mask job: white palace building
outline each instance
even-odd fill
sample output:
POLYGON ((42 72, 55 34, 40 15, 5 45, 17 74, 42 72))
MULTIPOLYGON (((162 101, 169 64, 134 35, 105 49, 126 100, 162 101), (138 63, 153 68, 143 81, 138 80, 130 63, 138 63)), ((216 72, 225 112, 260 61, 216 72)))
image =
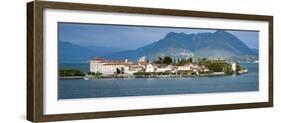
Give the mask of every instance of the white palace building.
POLYGON ((124 60, 109 60, 101 58, 96 58, 90 61, 90 72, 106 74, 132 74, 140 71, 144 71, 148 63, 145 60, 145 58, 140 59, 137 63, 135 63, 126 59, 124 60))

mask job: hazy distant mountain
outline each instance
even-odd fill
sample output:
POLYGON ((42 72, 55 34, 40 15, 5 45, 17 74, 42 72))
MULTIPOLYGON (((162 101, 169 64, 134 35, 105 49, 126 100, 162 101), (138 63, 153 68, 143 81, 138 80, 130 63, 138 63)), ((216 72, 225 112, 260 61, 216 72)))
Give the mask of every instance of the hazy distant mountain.
POLYGON ((85 47, 91 50, 96 54, 98 54, 98 56, 101 56, 99 57, 106 55, 122 51, 124 49, 112 48, 108 47, 104 47, 91 45, 89 46, 87 46, 85 47))
POLYGON ((252 48, 254 49, 250 49, 257 54, 260 52, 258 51, 260 50, 256 49, 252 48))
POLYGON ((105 55, 111 54, 113 53, 121 51, 118 49, 104 47, 92 46, 88 46, 86 47, 75 44, 68 42, 63 41, 59 41, 59 62, 63 63, 64 62, 85 62, 94 57, 101 57, 105 55))
POLYGON ((68 42, 60 41, 59 42, 59 62, 71 62, 80 61, 84 61, 88 60, 92 56, 94 56, 93 52, 87 48, 74 44, 68 42))
POLYGON ((250 55, 258 55, 249 48, 239 39, 235 36, 225 31, 220 30, 213 33, 206 33, 190 34, 170 32, 162 39, 158 41, 135 50, 125 51, 120 52, 112 54, 107 56, 109 58, 123 58, 136 59, 142 56, 146 56, 149 58, 155 58, 159 56, 162 56, 166 55, 171 56, 175 58, 183 58, 195 56, 206 57, 210 57, 208 56, 215 57, 235 56, 250 55))

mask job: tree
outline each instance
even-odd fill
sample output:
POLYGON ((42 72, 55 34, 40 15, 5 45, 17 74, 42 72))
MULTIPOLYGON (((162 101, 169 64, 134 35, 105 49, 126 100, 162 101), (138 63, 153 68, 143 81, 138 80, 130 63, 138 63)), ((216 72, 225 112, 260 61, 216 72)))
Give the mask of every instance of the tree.
POLYGON ((85 76, 85 74, 79 70, 71 69, 60 69, 59 72, 59 76, 63 77, 66 76, 85 76))
POLYGON ((241 68, 240 64, 237 63, 236 66, 236 72, 238 72, 242 70, 242 66, 241 68))
POLYGON ((209 67, 210 69, 211 70, 215 72, 222 72, 223 70, 223 65, 219 63, 211 63, 209 67))
POLYGON ((154 63, 159 64, 163 64, 163 58, 159 56, 158 58, 159 59, 154 62, 154 63))
POLYGON ((180 63, 180 59, 178 57, 177 62, 178 63, 180 63))
POLYGON ((176 64, 177 62, 177 60, 175 59, 173 59, 173 64, 176 64))
POLYGON ((219 62, 209 61, 205 61, 201 63, 201 64, 205 66, 210 70, 216 72, 223 72, 224 64, 223 62, 219 62))
POLYGON ((187 63, 186 59, 181 59, 179 63, 178 61, 178 65, 180 66, 183 65, 187 63))
POLYGON ((188 58, 187 61, 188 62, 192 63, 193 61, 193 59, 192 58, 188 58))
POLYGON ((165 64, 169 64, 168 65, 172 63, 173 62, 171 57, 167 56, 165 56, 163 60, 164 65, 165 64))
POLYGON ((233 72, 231 64, 229 64, 225 63, 223 70, 226 74, 233 74, 233 72))

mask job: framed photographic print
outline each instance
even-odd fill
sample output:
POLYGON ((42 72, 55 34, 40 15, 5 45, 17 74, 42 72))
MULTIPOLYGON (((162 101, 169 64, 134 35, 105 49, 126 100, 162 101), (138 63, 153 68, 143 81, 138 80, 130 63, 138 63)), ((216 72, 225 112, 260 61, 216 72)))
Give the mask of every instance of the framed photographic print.
POLYGON ((35 1, 27 4, 27 112, 27 119, 34 122, 40 122, 87 119, 129 116, 208 111, 266 107, 273 107, 273 16, 209 12, 148 8, 103 5, 89 4, 35 1))

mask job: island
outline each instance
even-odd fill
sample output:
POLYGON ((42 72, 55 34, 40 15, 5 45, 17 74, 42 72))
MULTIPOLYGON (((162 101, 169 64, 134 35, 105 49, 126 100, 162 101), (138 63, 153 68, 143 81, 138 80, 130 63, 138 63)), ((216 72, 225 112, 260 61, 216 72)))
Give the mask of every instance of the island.
POLYGON ((98 57, 91 59, 89 63, 90 67, 90 71, 86 74, 78 70, 70 69, 63 69, 59 70, 59 79, 91 79, 114 78, 152 78, 185 77, 196 77, 215 76, 234 75, 238 75, 248 73, 248 69, 240 65, 239 63, 227 61, 223 59, 217 58, 190 58, 184 59, 182 58, 178 59, 174 59, 168 56, 163 56, 158 58, 151 61, 144 56, 135 61, 127 59, 122 60, 111 60, 103 58, 98 57))

